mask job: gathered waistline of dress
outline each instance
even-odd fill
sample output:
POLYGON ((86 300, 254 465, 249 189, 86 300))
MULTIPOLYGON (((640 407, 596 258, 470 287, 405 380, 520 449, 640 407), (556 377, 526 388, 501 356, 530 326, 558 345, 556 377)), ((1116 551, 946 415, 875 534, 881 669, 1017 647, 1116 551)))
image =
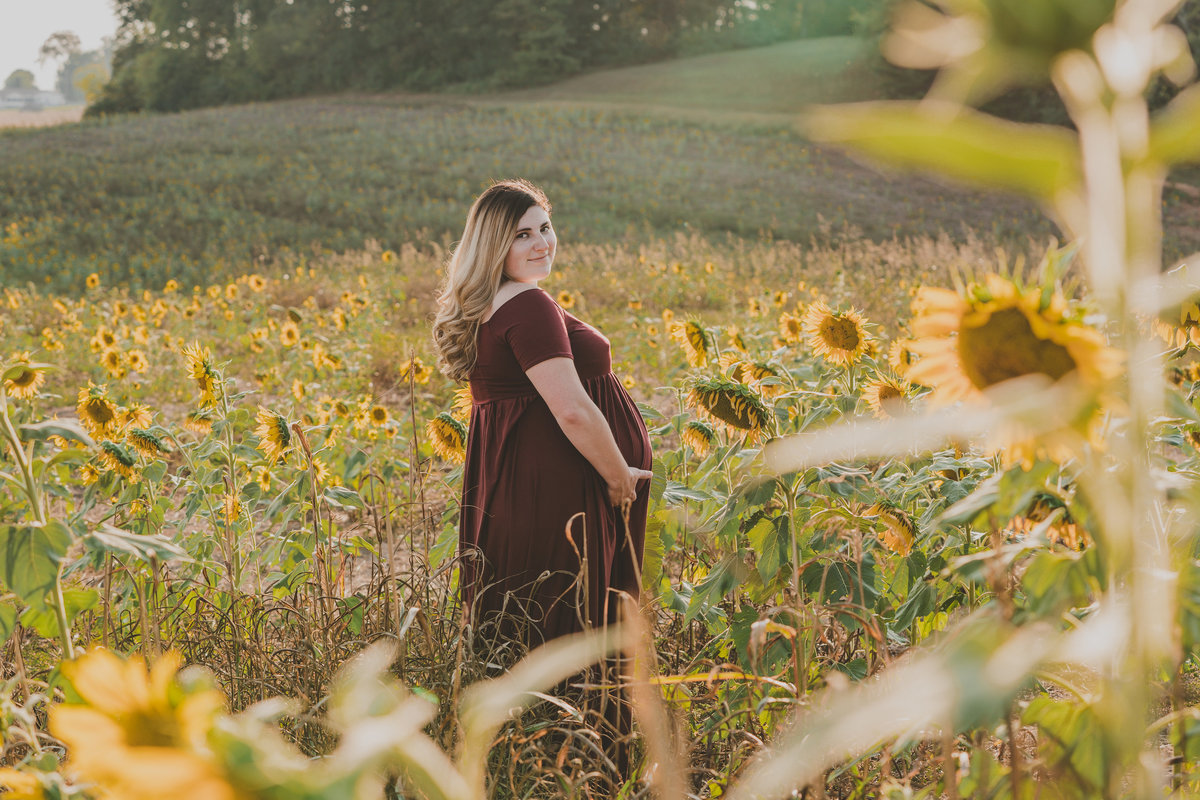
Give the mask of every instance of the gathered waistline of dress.
MULTIPOLYGON (((509 395, 485 399, 480 399, 472 398, 472 402, 473 406, 480 406, 487 405, 498 402, 531 398, 536 398, 540 396, 536 390, 526 393, 509 395)), ((608 372, 587 378, 581 378, 581 383, 586 386, 591 383, 611 376, 616 379, 615 371, 609 370, 608 372)))

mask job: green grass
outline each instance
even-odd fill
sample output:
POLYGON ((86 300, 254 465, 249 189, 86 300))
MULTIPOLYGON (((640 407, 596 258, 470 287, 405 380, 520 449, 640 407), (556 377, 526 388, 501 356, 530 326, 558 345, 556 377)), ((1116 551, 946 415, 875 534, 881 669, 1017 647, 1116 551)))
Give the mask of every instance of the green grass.
MULTIPOLYGON (((556 221, 564 240, 632 243, 679 234, 834 243, 862 236, 874 241, 946 234, 959 241, 975 236, 1019 249, 1038 250, 1056 229, 1038 210, 1021 199, 971 192, 858 164, 836 150, 806 143, 784 111, 814 100, 859 99, 873 91, 866 81, 849 80, 857 47, 852 40, 837 39, 775 46, 592 74, 531 92, 485 96, 342 96, 93 121, 47 129, 0 131, 0 218, 8 227, 0 241, 0 279, 73 291, 94 271, 107 283, 158 287, 169 277, 199 283, 276 261, 292 262, 316 251, 358 249, 371 240, 393 249, 408 241, 448 241, 459 233, 468 203, 493 178, 522 175, 544 185, 556 207, 556 221)), ((1195 214, 1195 200, 1175 192, 1175 217, 1168 216, 1168 256, 1200 250, 1200 231, 1185 221, 1195 214)))
POLYGON ((499 95, 498 99, 507 102, 560 102, 698 110, 722 117, 782 116, 795 114, 810 104, 885 99, 887 88, 866 62, 871 50, 866 41, 849 36, 787 42, 768 46, 679 59, 659 63, 601 71, 565 80, 550 86, 499 95))

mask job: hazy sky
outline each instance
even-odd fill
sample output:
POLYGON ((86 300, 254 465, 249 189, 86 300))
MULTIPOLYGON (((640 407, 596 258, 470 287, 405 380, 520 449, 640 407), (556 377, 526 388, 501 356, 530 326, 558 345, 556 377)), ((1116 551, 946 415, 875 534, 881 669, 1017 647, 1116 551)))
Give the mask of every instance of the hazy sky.
POLYGON ((102 38, 116 33, 117 21, 110 0, 0 0, 0 85, 15 69, 27 69, 35 74, 39 89, 53 89, 57 73, 57 65, 49 62, 42 66, 37 63, 38 52, 42 44, 51 33, 65 30, 75 32, 80 38, 84 50, 96 49, 101 43, 102 38))

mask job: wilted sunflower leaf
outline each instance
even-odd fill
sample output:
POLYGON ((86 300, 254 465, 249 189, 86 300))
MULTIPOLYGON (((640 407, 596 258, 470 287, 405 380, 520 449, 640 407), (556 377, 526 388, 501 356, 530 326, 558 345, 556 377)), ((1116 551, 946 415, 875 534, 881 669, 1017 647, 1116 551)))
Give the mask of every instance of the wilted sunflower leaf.
POLYGON ((1060 192, 1080 185, 1080 152, 1074 135, 1063 129, 1050 126, 1012 123, 971 110, 901 101, 884 101, 820 107, 809 113, 805 127, 814 140, 843 145, 874 158, 905 169, 939 173, 972 184, 1018 192, 1051 202, 1060 192))
POLYGON ((105 523, 85 537, 84 541, 91 547, 107 552, 126 553, 147 562, 152 556, 160 561, 190 560, 190 556, 181 548, 162 535, 156 534, 135 534, 105 523))

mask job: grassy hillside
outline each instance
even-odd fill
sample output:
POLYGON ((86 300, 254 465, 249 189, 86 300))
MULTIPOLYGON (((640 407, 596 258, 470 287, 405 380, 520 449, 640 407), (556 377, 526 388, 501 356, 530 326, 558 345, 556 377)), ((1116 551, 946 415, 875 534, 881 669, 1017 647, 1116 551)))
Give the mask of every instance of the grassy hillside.
MULTIPOLYGON (((781 109, 794 110, 810 100, 861 99, 871 87, 845 78, 856 51, 851 39, 781 45, 596 74, 532 92, 500 96, 344 96, 87 122, 48 129, 0 131, 0 217, 6 225, 0 244, 0 278, 74 291, 94 271, 107 283, 159 286, 169 277, 193 283, 321 250, 355 250, 373 239, 386 249, 410 241, 443 240, 458 234, 468 202, 490 179, 520 174, 544 185, 555 204, 563 241, 630 242, 688 234, 832 242, 861 235, 873 240, 947 233, 960 241, 972 235, 1022 248, 1031 236, 1043 242, 1055 229, 1037 210, 1022 200, 965 191, 860 165, 838 152, 806 143, 781 109)), ((1200 231, 1186 227, 1196 201, 1177 191, 1169 248, 1175 254, 1200 249, 1200 231)))
POLYGON ((546 101, 703 110, 718 115, 791 115, 811 104, 880 99, 886 97, 886 88, 864 62, 871 51, 868 43, 855 37, 831 37, 780 43, 769 46, 673 60, 667 62, 602 71, 565 80, 550 86, 500 95, 498 99, 507 102, 542 102, 546 101))

